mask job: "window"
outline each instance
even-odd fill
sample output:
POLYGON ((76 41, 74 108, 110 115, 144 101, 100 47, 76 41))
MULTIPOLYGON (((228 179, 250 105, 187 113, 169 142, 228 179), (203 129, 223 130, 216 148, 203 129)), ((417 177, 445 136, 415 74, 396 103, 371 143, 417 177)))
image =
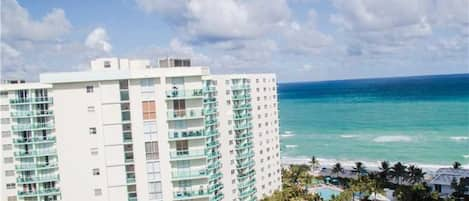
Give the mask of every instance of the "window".
POLYGON ((14 170, 8 170, 6 171, 5 172, 5 176, 8 176, 6 177, 10 176, 14 176, 15 174, 14 170))
POLYGON ((119 89, 123 90, 127 90, 128 88, 128 80, 120 80, 119 83, 119 89))
POLYGON ((111 66, 111 65, 110 61, 104 61, 104 68, 110 68, 111 66))
POLYGON ((96 168, 92 169, 92 173, 95 177, 96 176, 100 175, 100 171, 99 168, 96 168))
POLYGON ((93 93, 94 91, 94 87, 92 86, 86 86, 86 92, 89 93, 93 93))
POLYGON ((97 196, 101 196, 102 194, 102 189, 98 188, 99 189, 94 189, 94 195, 97 196))
POLYGON ((157 140, 157 136, 156 123, 155 121, 148 121, 150 122, 145 122, 143 123, 144 139, 146 141, 152 141, 157 140))
POLYGON ((145 146, 146 158, 148 160, 157 160, 159 159, 158 146, 157 142, 155 141, 151 142, 145 142, 145 146))
POLYGON ((8 92, 6 91, 1 91, 0 93, 0 97, 1 96, 5 97, 8 96, 8 92))
POLYGON ((7 138, 11 136, 11 133, 8 131, 2 131, 2 138, 7 138))
POLYGON ((93 106, 88 106, 88 112, 94 112, 95 111, 95 107, 93 106))
POLYGON ((4 163, 6 164, 13 163, 13 157, 8 157, 4 158, 4 163))
POLYGON ((146 120, 156 119, 156 112, 155 101, 143 101, 142 104, 143 115, 143 119, 146 120))
POLYGON ((16 196, 8 196, 7 201, 17 201, 17 200, 16 196))
POLYGON ((90 149, 91 155, 95 156, 98 155, 98 148, 92 148, 90 149))
POLYGON ((13 149, 12 148, 12 144, 4 144, 3 147, 4 152, 5 151, 13 149))
POLYGON ((176 150, 179 151, 187 151, 188 149, 188 141, 186 140, 179 140, 181 141, 176 141, 176 150))
POLYGON ((1 124, 9 124, 10 122, 9 118, 3 118, 0 120, 1 124))
POLYGON ((144 92, 152 92, 154 91, 154 87, 155 83, 154 84, 154 79, 144 79, 140 80, 141 91, 144 92))
POLYGON ((16 184, 14 183, 8 183, 7 185, 6 183, 6 188, 9 189, 15 189, 16 188, 16 184))
POLYGON ((155 161, 151 161, 153 162, 147 162, 147 172, 148 180, 152 181, 156 180, 160 180, 161 179, 160 170, 160 163, 155 161))
POLYGON ((9 110, 9 106, 7 105, 1 105, 0 107, 0 111, 8 111, 9 110))
POLYGON ((90 128, 89 129, 89 134, 91 135, 95 135, 97 132, 96 128, 94 127, 90 128))
POLYGON ((161 182, 149 182, 148 188, 149 190, 149 200, 161 200, 162 198, 162 193, 161 182))

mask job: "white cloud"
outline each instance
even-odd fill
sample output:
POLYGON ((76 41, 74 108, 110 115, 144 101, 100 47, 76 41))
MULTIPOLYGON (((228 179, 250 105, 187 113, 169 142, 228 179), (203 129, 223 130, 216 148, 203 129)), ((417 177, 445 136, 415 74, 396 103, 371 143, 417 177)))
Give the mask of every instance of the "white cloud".
POLYGON ((45 15, 42 19, 38 21, 30 19, 29 13, 14 0, 6 0, 2 2, 1 11, 2 21, 1 19, 2 27, 2 40, 11 40, 15 39, 20 40, 27 40, 36 41, 53 40, 69 32, 71 25, 67 19, 63 10, 61 9, 54 9, 45 15))
POLYGON ((90 32, 86 39, 85 44, 87 47, 102 51, 108 53, 110 53, 112 49, 112 45, 110 44, 110 40, 108 36, 107 32, 104 28, 100 27, 97 28, 96 28, 91 32, 90 32))

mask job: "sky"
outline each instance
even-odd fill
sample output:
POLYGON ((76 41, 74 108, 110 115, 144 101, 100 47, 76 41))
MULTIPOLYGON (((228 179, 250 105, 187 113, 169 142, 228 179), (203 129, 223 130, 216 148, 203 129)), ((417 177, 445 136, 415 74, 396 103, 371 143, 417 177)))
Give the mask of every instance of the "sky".
POLYGON ((267 0, 82 0, 78 1, 49 0, 45 1, 27 0, 1 0, 1 79, 23 79, 34 81, 44 72, 80 71, 89 69, 89 60, 100 57, 119 57, 156 60, 167 56, 191 58, 194 65, 205 65, 210 67, 212 73, 276 73, 281 82, 310 81, 439 74, 469 73, 469 0, 267 0))

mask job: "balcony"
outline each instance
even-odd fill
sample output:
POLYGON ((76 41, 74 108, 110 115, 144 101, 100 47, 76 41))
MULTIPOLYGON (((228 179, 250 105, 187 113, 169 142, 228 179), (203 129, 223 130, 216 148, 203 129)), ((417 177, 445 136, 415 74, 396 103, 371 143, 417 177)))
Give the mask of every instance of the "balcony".
POLYGON ((18 177, 17 179, 17 183, 19 184, 34 183, 45 182, 58 181, 59 179, 60 178, 56 175, 48 175, 46 176, 38 176, 22 177, 18 177))
POLYGON ((205 136, 208 137, 212 137, 218 135, 218 131, 216 130, 206 130, 205 132, 205 136))
POLYGON ((217 108, 211 107, 207 108, 203 108, 205 109, 203 111, 204 115, 212 115, 216 114, 217 110, 215 109, 217 108))
POLYGON ((243 162, 237 164, 236 167, 237 169, 241 169, 254 167, 255 163, 255 161, 251 159, 252 160, 250 160, 243 162))
POLYGON ((236 160, 243 160, 254 156, 254 152, 253 151, 249 151, 244 153, 238 154, 237 153, 236 160))
POLYGON ((252 119, 250 118, 252 118, 252 115, 250 113, 246 113, 244 114, 236 114, 233 116, 234 120, 252 119))
POLYGON ((207 86, 203 88, 203 92, 205 93, 209 93, 216 92, 216 87, 212 86, 207 86))
POLYGON ((257 179, 253 178, 251 179, 250 179, 240 183, 238 183, 238 189, 244 189, 242 188, 252 187, 254 184, 255 186, 256 180, 257 179))
POLYGON ((238 182, 242 183, 246 181, 245 180, 251 177, 255 176, 255 170, 251 170, 247 173, 243 174, 238 174, 238 178, 237 176, 238 182))
POLYGON ((252 109, 252 105, 250 104, 235 104, 237 105, 233 105, 233 110, 243 110, 252 109))
POLYGON ((197 170, 193 170, 177 171, 173 171, 172 174, 172 179, 173 181, 180 180, 184 180, 201 179, 208 178, 208 175, 206 169, 199 169, 197 170))
POLYGON ((217 141, 213 141, 206 144, 206 148, 209 149, 215 148, 219 146, 220 146, 220 144, 218 140, 217 141))
POLYGON ((216 180, 222 177, 222 173, 218 172, 219 173, 211 174, 209 178, 211 179, 209 180, 216 180))
POLYGON ((215 118, 211 119, 208 119, 204 121, 206 127, 207 126, 212 126, 217 124, 217 119, 215 118))
POLYGON ((215 193, 214 192, 222 189, 223 188, 223 184, 219 183, 216 184, 211 186, 210 186, 208 191, 211 193, 215 193))
POLYGON ((202 109, 184 109, 182 110, 172 110, 168 111, 167 116, 168 116, 168 120, 181 120, 192 119, 196 119, 203 118, 202 109))
POLYGON ((224 195, 220 192, 219 194, 215 195, 215 196, 210 198, 210 201, 219 201, 223 199, 224 197, 224 195))
POLYGON ((187 149, 189 150, 184 150, 174 151, 170 152, 170 160, 185 160, 200 159, 208 157, 203 149, 197 150, 193 150, 187 149))
POLYGON ((203 100, 203 103, 206 104, 216 104, 217 103, 216 98, 207 98, 203 100))
POLYGON ((204 131, 203 129, 192 129, 194 130, 188 129, 190 130, 174 130, 169 132, 168 136, 170 141, 173 140, 184 140, 197 139, 201 139, 205 138, 204 131))
POLYGON ((234 90, 249 90, 250 88, 251 87, 247 84, 234 84, 236 85, 232 85, 231 89, 234 90))
POLYGON ((192 89, 190 90, 167 90, 166 92, 166 96, 167 100, 184 99, 188 99, 201 98, 203 97, 203 93, 202 89, 192 89))
POLYGON ((244 94, 244 95, 242 94, 240 95, 234 95, 232 96, 232 100, 240 100, 249 99, 252 97, 248 94, 244 94))
POLYGON ((53 169, 58 167, 56 162, 51 162, 49 163, 22 163, 18 165, 15 166, 16 170, 19 171, 25 171, 38 170, 53 169))
POLYGON ((217 158, 221 155, 220 154, 219 152, 209 152, 211 153, 207 153, 207 159, 210 160, 217 158))
POLYGON ((12 99, 10 100, 10 104, 14 105, 25 104, 30 104, 49 103, 53 103, 53 98, 51 97, 38 97, 34 98, 20 98, 12 99))
POLYGON ((56 141, 56 137, 54 136, 45 136, 47 137, 42 137, 24 138, 17 138, 13 140, 14 143, 19 145, 24 144, 30 144, 34 143, 38 144, 43 143, 55 143, 56 141))
POLYGON ((213 170, 221 168, 221 163, 218 161, 215 162, 207 166, 207 169, 209 172, 213 170))
POLYGON ((251 196, 255 195, 256 191, 257 192, 255 188, 251 188, 253 189, 249 189, 245 191, 240 191, 239 195, 240 199, 243 199, 249 196, 251 196))
POLYGON ((53 129, 53 123, 35 123, 31 124, 20 124, 14 125, 12 126, 12 130, 15 132, 25 131, 32 130, 38 130, 49 129, 53 129))
POLYGON ((253 147, 253 143, 249 141, 250 142, 248 142, 241 144, 236 145, 235 148, 237 150, 239 150, 251 148, 253 147))
POLYGON ((245 123, 243 124, 235 124, 234 129, 237 130, 247 129, 252 127, 252 123, 245 123))
POLYGON ((10 113, 12 118, 21 118, 36 117, 51 116, 53 115, 53 111, 47 110, 36 110, 32 111, 15 111, 10 113))
POLYGON ((173 196, 174 196, 174 200, 187 200, 196 199, 207 198, 211 195, 210 194, 207 190, 203 189, 199 189, 201 190, 197 190, 191 191, 192 190, 179 191, 175 192, 173 196))
POLYGON ((38 150, 24 151, 18 151, 14 153, 15 157, 18 158, 38 157, 45 156, 56 155, 56 150, 54 149, 40 149, 42 150, 38 150))
POLYGON ((252 132, 248 132, 248 133, 241 134, 237 134, 236 137, 235 141, 236 140, 239 141, 247 139, 254 137, 253 136, 252 132))
POLYGON ((18 197, 22 198, 27 197, 45 196, 56 195, 60 194, 60 189, 56 188, 46 188, 48 189, 44 189, 36 191, 18 191, 18 197))

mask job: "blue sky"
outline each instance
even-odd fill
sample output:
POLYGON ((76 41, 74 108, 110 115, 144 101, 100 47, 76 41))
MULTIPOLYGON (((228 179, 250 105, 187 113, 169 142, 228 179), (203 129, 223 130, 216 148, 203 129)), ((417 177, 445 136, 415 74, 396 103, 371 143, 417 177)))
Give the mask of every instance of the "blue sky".
POLYGON ((89 60, 98 57, 122 57, 155 59, 167 56, 191 57, 194 64, 210 66, 213 73, 276 72, 280 81, 324 80, 415 75, 469 73, 469 0, 330 0, 206 0, 190 1, 178 0, 62 1, 57 0, 31 1, 1 0, 2 30, 1 46, 2 64, 2 78, 19 78, 36 81, 40 72, 74 71, 87 69, 89 60))

